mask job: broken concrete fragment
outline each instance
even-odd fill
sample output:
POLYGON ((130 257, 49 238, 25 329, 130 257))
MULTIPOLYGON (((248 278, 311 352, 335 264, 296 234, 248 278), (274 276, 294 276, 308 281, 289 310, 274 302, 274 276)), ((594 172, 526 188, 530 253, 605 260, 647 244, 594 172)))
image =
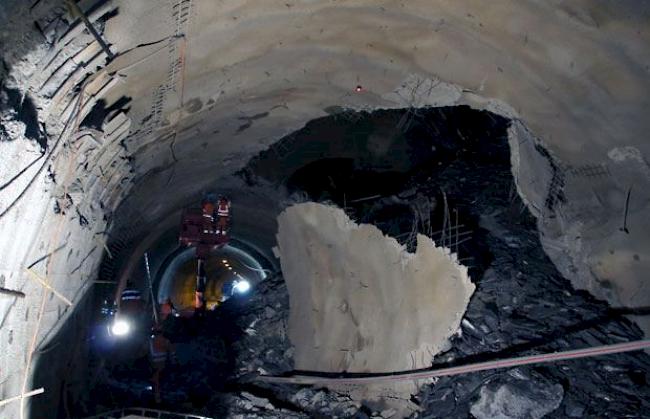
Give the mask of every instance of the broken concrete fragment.
MULTIPOLYGON (((457 330, 475 287, 468 277, 467 270, 448 249, 436 246, 433 240, 418 234, 416 253, 410 253, 394 239, 383 235, 375 226, 356 224, 340 209, 315 203, 305 203, 289 207, 278 217, 279 231, 277 236, 282 269, 290 296, 289 337, 295 348, 295 369, 334 372, 382 372, 415 369, 429 366, 434 356, 446 347, 448 340, 457 330)), ((395 398, 407 399, 417 388, 415 382, 406 385, 358 389, 351 396, 378 400, 390 394, 392 408, 395 398)), ((398 406, 400 414, 406 413, 398 406)))
POLYGON ((456 256, 424 236, 419 235, 416 254, 409 253, 395 239, 385 236, 375 226, 355 224, 341 209, 313 203, 290 206, 279 217, 278 239, 283 273, 289 290, 291 309, 289 321, 289 336, 296 348, 295 359, 297 370, 372 372, 405 370, 429 366, 434 355, 440 351, 446 341, 458 328, 463 314, 475 287, 468 278, 467 269, 456 261, 456 256))
POLYGON ((382 410, 384 411, 380 412, 380 416, 387 419, 392 418, 396 415, 397 411, 395 409, 391 408, 390 409, 382 410))
POLYGON ((268 409, 272 409, 274 408, 272 404, 270 403, 268 399, 255 396, 247 392, 242 392, 241 395, 243 397, 249 401, 251 405, 256 407, 268 409))
POLYGON ((514 419, 525 418, 538 419, 543 417, 559 407, 562 401, 564 394, 562 385, 548 382, 532 381, 518 381, 515 386, 511 383, 503 385, 495 389, 488 386, 481 388, 479 400, 471 408, 471 414, 479 419, 514 419))

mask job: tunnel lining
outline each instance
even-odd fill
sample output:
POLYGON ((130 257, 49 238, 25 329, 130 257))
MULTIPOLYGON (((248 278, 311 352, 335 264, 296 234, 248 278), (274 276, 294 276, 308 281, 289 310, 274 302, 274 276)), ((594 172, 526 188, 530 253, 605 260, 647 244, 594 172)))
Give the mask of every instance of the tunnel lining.
MULTIPOLYGON (((195 249, 191 248, 179 248, 168 256, 165 259, 154 279, 154 293, 157 297, 158 304, 162 303, 167 298, 171 297, 169 294, 178 272, 185 263, 195 261, 195 249)), ((254 257, 244 250, 238 248, 236 243, 231 243, 223 248, 213 252, 210 259, 217 254, 227 258, 227 254, 233 254, 235 258, 241 258, 253 267, 260 270, 258 278, 251 277, 249 278, 253 286, 267 278, 267 271, 254 257)), ((210 283, 216 280, 216 278, 209 278, 208 282, 210 283)), ((174 304, 178 307, 178 301, 174 304)), ((195 272, 194 265, 192 271, 195 272)))

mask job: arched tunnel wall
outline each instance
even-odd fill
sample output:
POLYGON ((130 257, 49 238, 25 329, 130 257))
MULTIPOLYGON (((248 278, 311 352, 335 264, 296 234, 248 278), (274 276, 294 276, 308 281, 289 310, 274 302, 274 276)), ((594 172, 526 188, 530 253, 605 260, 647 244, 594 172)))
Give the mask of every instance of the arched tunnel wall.
MULTIPOLYGON (((112 59, 59 0, 9 1, 0 12, 2 55, 0 105, 0 233, 0 286, 25 293, 25 298, 1 296, 2 396, 11 397, 41 385, 33 379, 33 368, 48 340, 83 302, 109 245, 120 242, 123 249, 147 249, 143 241, 158 225, 208 190, 226 190, 237 204, 236 213, 249 238, 264 250, 272 247, 278 203, 272 190, 250 195, 240 177, 231 177, 254 155, 314 118, 348 109, 400 108, 465 104, 512 118, 511 149, 519 193, 538 217, 545 247, 560 270, 579 285, 619 305, 647 306, 647 286, 641 281, 648 269, 648 224, 642 221, 649 204, 648 132, 649 12, 647 2, 499 2, 487 7, 477 0, 388 2, 268 2, 185 0, 170 3, 84 0, 78 3, 117 56, 112 59), (82 125, 93 109, 99 113, 100 125, 82 125), (26 267, 73 304, 52 295, 26 267), (111 112, 102 115, 95 105, 103 100, 111 112), (622 211, 629 212, 625 232, 620 231, 622 211), (535 143, 540 140, 549 152, 541 152, 535 143)), ((3 406, 2 415, 24 418, 28 401, 3 406)))

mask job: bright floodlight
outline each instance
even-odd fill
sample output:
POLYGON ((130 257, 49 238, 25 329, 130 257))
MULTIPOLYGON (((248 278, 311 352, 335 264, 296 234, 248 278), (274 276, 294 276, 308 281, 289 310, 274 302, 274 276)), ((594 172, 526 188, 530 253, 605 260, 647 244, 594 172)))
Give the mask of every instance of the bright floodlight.
POLYGON ((246 293, 251 287, 250 283, 246 280, 243 280, 235 282, 234 287, 235 291, 239 292, 240 293, 246 293))
POLYGON ((121 320, 115 320, 115 321, 112 326, 111 331, 113 335, 119 336, 123 336, 129 333, 130 329, 130 325, 127 321, 123 320, 119 319, 121 320))

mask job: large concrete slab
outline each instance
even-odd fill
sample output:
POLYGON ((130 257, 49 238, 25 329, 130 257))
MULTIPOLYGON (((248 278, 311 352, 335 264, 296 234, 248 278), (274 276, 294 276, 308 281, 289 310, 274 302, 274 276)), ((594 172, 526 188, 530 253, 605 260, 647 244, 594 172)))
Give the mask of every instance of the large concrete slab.
POLYGON ((302 370, 364 372, 398 371, 430 366, 432 358, 446 346, 448 339, 457 329, 475 287, 468 277, 467 268, 456 262, 456 256, 424 236, 419 235, 416 253, 410 253, 394 239, 383 235, 375 226, 355 223, 340 209, 315 203, 305 203, 289 207, 279 217, 278 243, 283 274, 290 294, 289 336, 295 347, 295 368, 302 370))

